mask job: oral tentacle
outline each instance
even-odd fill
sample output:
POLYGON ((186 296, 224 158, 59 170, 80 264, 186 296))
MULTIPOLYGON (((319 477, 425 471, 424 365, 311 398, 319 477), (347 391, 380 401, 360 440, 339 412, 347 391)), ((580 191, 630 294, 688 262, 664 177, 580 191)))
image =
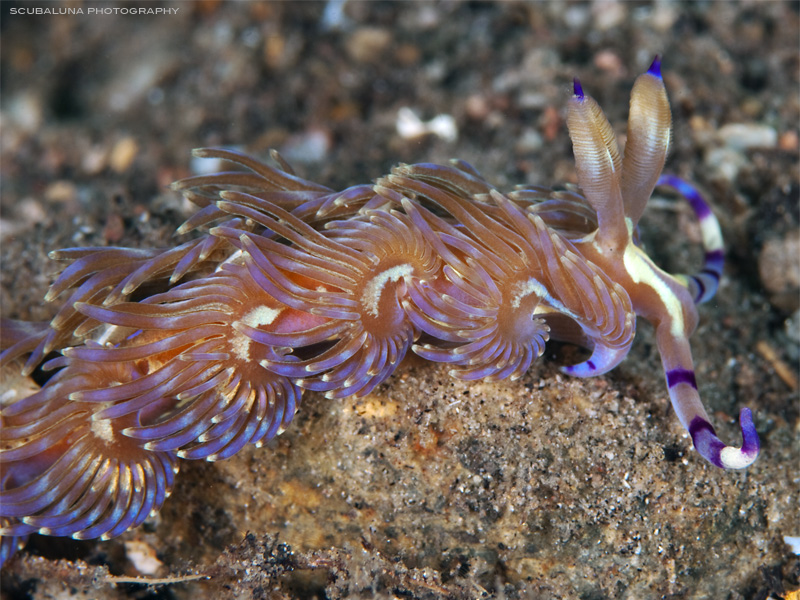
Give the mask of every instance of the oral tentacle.
POLYGON ((572 376, 583 377, 590 377, 604 374, 615 368, 625 359, 629 352, 633 342, 633 337, 631 337, 628 343, 621 347, 612 347, 600 342, 596 343, 590 358, 580 363, 569 366, 565 366, 561 368, 562 372, 572 376))
POLYGON ((760 450, 760 443, 758 434, 753 423, 751 409, 743 408, 740 415, 740 426, 744 442, 740 448, 726 445, 718 437, 702 402, 698 391, 688 339, 684 337, 675 337, 670 328, 663 324, 657 328, 657 339, 666 378, 671 403, 681 423, 691 436, 696 449, 705 459, 715 466, 726 469, 742 469, 751 465, 758 457, 760 450))
POLYGON ((723 270, 725 256, 723 239, 719 222, 708 204, 696 188, 687 182, 673 175, 662 175, 657 182, 657 186, 666 186, 674 189, 688 201, 698 219, 701 230, 702 242, 705 253, 703 268, 693 274, 678 276, 687 285, 696 305, 709 301, 716 294, 723 270))

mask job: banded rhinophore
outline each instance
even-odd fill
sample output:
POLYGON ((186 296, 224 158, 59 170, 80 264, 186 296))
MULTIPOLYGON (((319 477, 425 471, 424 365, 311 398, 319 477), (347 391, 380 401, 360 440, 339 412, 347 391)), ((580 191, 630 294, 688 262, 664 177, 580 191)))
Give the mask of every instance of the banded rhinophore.
POLYGON ((193 154, 230 161, 247 169, 188 178, 173 185, 199 208, 177 233, 197 232, 194 239, 167 249, 83 248, 54 251, 51 258, 68 263, 45 297, 61 305, 55 317, 47 323, 2 322, 2 366, 28 376, 35 370, 53 374, 38 391, 6 390, 3 396, 0 492, 0 559, 5 560, 30 533, 81 538, 111 538, 145 521, 169 496, 181 459, 227 459, 248 444, 262 445, 289 425, 307 389, 330 397, 365 396, 388 378, 408 352, 449 365, 452 376, 466 380, 520 378, 553 338, 590 348, 590 358, 563 371, 581 377, 605 374, 627 357, 639 315, 654 325, 672 405, 701 455, 719 468, 745 468, 757 458, 760 443, 748 408, 741 411, 742 448, 727 446, 717 437, 698 394, 689 342, 698 320, 696 305, 714 296, 724 261, 721 231, 711 210, 691 184, 661 173, 669 147, 671 118, 658 57, 633 87, 624 158, 606 117, 576 80, 566 113, 575 154, 580 192, 529 187, 502 194, 467 163, 401 165, 377 181, 338 192, 298 177, 275 152, 276 168, 230 150, 202 149, 193 154), (703 268, 694 275, 671 275, 658 268, 638 244, 637 224, 656 185, 670 186, 688 200, 699 219, 706 253, 703 268))

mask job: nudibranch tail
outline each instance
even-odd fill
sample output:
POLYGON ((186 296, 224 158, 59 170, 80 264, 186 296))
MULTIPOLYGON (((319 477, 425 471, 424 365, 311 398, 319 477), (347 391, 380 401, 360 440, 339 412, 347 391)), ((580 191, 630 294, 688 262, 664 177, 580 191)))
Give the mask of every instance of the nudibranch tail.
POLYGON ((124 427, 138 422, 136 416, 126 416, 120 419, 95 419, 103 405, 70 400, 71 392, 87 385, 122 381, 138 375, 130 365, 120 364, 112 366, 65 361, 66 366, 52 378, 53 382, 27 398, 26 409, 12 414, 3 410, 3 447, 0 451, 2 470, 2 502, 0 506, 0 536, 20 537, 35 532, 46 535, 71 536, 77 539, 110 538, 140 524, 154 511, 158 511, 171 490, 178 465, 175 454, 148 451, 120 433, 124 427))

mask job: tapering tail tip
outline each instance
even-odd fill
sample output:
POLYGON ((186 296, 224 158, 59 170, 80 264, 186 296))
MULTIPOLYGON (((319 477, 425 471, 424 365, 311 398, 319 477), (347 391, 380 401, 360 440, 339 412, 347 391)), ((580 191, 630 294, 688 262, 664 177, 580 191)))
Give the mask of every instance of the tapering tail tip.
POLYGON ((689 427, 689 431, 696 449, 704 458, 716 466, 725 469, 743 469, 751 465, 757 459, 760 449, 760 441, 753 422, 751 409, 743 408, 740 414, 740 423, 743 439, 743 443, 741 448, 726 446, 717 436, 713 427, 704 419, 698 416, 694 418, 689 427))

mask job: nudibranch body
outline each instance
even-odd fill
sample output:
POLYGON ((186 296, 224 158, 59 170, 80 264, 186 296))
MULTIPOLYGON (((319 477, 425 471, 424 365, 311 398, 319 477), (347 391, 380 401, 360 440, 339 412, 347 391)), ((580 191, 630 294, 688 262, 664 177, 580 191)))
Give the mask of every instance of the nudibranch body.
POLYGON ((449 365, 454 378, 495 380, 521 377, 553 338, 590 348, 590 358, 562 370, 574 376, 595 376, 613 369, 630 351, 638 315, 653 323, 672 404, 702 457, 722 468, 745 468, 757 458, 760 444, 748 409, 741 410, 742 448, 727 446, 717 437, 697 392, 689 341, 698 321, 696 306, 714 295, 723 265, 722 237, 714 214, 693 187, 677 178, 661 175, 669 144, 671 119, 658 59, 634 84, 624 159, 617 147, 615 134, 596 102, 575 81, 567 121, 575 152, 580 192, 527 188, 501 194, 467 163, 401 165, 372 185, 358 185, 339 192, 296 176, 276 153, 277 169, 229 150, 198 150, 194 155, 229 160, 248 169, 186 179, 173 185, 200 208, 177 232, 205 229, 201 236, 171 249, 84 248, 53 252, 54 259, 71 261, 51 287, 46 301, 64 300, 50 323, 3 322, 1 363, 26 375, 37 369, 56 372, 37 392, 8 401, 0 414, 3 441, 0 450, 0 560, 5 560, 30 533, 106 539, 141 523, 165 502, 182 459, 222 460, 249 444, 261 445, 289 425, 307 388, 335 398, 366 395, 388 378, 408 352, 449 365), (698 274, 673 276, 658 268, 637 244, 637 224, 656 185, 672 186, 690 202, 700 221, 706 254, 703 269, 698 274))

